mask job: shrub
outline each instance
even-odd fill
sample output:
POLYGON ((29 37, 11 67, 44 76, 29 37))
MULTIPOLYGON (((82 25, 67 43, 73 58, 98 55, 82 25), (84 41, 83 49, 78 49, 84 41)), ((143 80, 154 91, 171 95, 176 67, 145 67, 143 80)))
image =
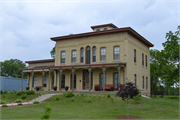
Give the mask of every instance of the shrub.
POLYGON ((113 98, 111 98, 112 103, 113 102, 113 98))
POLYGON ((2 96, 5 97, 7 96, 3 94, 2 96))
POLYGON ((80 94, 83 98, 84 94, 84 93, 80 93, 80 94))
POLYGON ((24 102, 20 99, 16 99, 15 102, 20 103, 24 102))
POLYGON ((49 117, 50 117, 48 113, 44 113, 44 114, 40 116, 40 119, 49 119, 49 117))
POLYGON ((22 105, 22 103, 18 103, 18 105, 22 105))
POLYGON ((4 104, 2 104, 2 107, 8 107, 8 105, 4 104))
POLYGON ((77 96, 79 96, 79 93, 77 93, 77 96))
POLYGON ((134 102, 137 104, 141 102, 142 101, 142 97, 141 94, 137 94, 134 98, 134 102))
POLYGON ((173 97, 167 97, 170 99, 180 99, 176 96, 171 96, 173 97))
POLYGON ((17 90, 13 90, 13 94, 16 94, 17 92, 17 90))
POLYGON ((65 92, 63 92, 63 94, 65 97, 67 93, 65 92))
POLYGON ((107 96, 109 99, 111 97, 110 93, 108 93, 107 96))
POLYGON ((31 95, 35 94, 35 91, 31 90, 22 90, 24 91, 19 91, 18 90, 17 95, 28 94, 26 95, 31 95))
POLYGON ((57 100, 61 99, 57 96, 56 99, 57 100))
POLYGON ((88 99, 89 104, 91 101, 91 99, 88 99))
POLYGON ((39 101, 34 101, 33 104, 39 104, 39 101))
POLYGON ((160 95, 160 98, 163 98, 163 95, 160 95))
POLYGON ((27 97, 27 94, 22 94, 21 98, 24 99, 27 97))
POLYGON ((70 100, 73 102, 76 100, 73 98, 70 100))
POLYGON ((2 90, 4 91, 1 93, 6 94, 9 92, 7 90, 2 90))
POLYGON ((98 97, 101 98, 101 96, 98 97))
POLYGON ((1 99, 0 104, 5 104, 6 102, 2 100, 1 99))
POLYGON ((74 95, 74 93, 72 92, 68 92, 66 95, 66 97, 73 97, 74 95))

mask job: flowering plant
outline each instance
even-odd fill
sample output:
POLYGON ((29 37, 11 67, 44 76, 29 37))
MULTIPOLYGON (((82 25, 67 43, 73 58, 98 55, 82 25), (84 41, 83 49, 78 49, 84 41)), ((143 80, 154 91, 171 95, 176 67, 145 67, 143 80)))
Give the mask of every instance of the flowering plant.
POLYGON ((95 85, 95 89, 96 88, 100 89, 99 85, 95 85))
POLYGON ((65 86, 65 88, 69 88, 69 86, 65 86))
POLYGON ((52 86, 55 88, 57 88, 57 86, 52 86))
POLYGON ((115 88, 112 86, 110 86, 110 88, 115 88))

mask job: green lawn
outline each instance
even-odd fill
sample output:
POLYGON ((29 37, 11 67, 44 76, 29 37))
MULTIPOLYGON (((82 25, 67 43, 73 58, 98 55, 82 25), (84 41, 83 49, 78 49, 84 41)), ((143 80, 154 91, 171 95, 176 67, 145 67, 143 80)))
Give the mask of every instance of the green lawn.
MULTIPOLYGON (((45 105, 46 106, 51 106, 53 110, 50 115, 50 119, 117 119, 114 117, 119 116, 126 116, 127 114, 127 106, 126 101, 124 101, 119 97, 115 97, 115 93, 110 96, 114 98, 113 103, 110 98, 92 98, 87 97, 75 96, 72 98, 65 98, 67 97, 58 95, 60 98, 60 100, 56 100, 54 99, 58 96, 54 96, 49 99, 45 100, 45 103, 42 104, 25 106, 17 107, 1 108, 1 118, 4 119, 40 119, 40 116, 43 114, 45 105), (91 98, 91 103, 87 102, 89 98, 90 100, 91 98), (76 101, 72 102, 72 100, 73 99, 76 101)), ((142 98, 142 104, 134 104, 132 99, 131 101, 130 99, 129 110, 129 115, 135 117, 139 117, 145 119, 178 119, 179 117, 179 99, 170 99, 166 97, 160 99, 158 95, 157 97, 152 99, 142 98)), ((101 93, 97 94, 101 96, 101 93)))

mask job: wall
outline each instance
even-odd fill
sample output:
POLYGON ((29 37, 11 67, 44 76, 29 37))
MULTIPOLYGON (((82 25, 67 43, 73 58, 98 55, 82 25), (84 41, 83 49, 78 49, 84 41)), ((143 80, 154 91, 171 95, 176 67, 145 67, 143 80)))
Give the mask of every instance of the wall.
POLYGON ((47 62, 43 63, 29 63, 28 68, 32 68, 40 66, 54 66, 55 63, 53 62, 47 62))

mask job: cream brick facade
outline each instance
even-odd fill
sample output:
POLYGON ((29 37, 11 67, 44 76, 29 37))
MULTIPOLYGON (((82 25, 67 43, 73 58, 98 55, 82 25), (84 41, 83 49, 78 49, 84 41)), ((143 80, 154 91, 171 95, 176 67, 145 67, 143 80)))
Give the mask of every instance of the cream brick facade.
MULTIPOLYGON (((100 84, 100 73, 103 73, 103 70, 105 70, 106 76, 106 84, 114 84, 113 81, 114 80, 113 73, 117 73, 121 77, 117 79, 121 83, 128 82, 126 81, 134 82, 134 76, 136 73, 137 79, 137 87, 141 90, 143 94, 150 95, 150 65, 149 61, 150 57, 150 52, 149 47, 154 46, 149 42, 148 42, 141 36, 137 33, 133 33, 134 31, 130 29, 122 29, 114 27, 108 24, 107 26, 103 25, 104 26, 96 26, 92 29, 95 31, 87 34, 78 34, 79 36, 74 35, 70 35, 63 39, 63 37, 52 38, 52 40, 56 41, 55 48, 55 58, 54 62, 50 61, 45 61, 36 63, 35 60, 33 63, 29 62, 28 69, 23 69, 23 72, 29 72, 29 76, 28 78, 29 82, 28 86, 32 89, 34 89, 32 83, 33 85, 32 79, 33 81, 32 75, 37 77, 37 86, 42 86, 43 81, 42 76, 43 70, 47 72, 43 75, 47 77, 47 86, 41 89, 45 90, 45 91, 49 89, 53 89, 52 81, 52 77, 54 74, 54 86, 57 86, 57 90, 62 90, 60 80, 61 82, 61 77, 60 70, 64 70, 62 72, 65 76, 65 86, 71 86, 71 78, 72 70, 75 70, 74 74, 76 74, 76 90, 84 90, 84 76, 83 71, 90 69, 92 72, 92 90, 94 90, 95 84, 100 84), (120 46, 120 60, 114 60, 114 46, 120 46), (100 58, 100 50, 102 47, 106 48, 106 60, 101 62, 100 58), (90 64, 86 64, 86 47, 88 46, 91 48, 90 53, 90 64), (72 50, 77 50, 76 63, 72 63, 72 50), (92 56, 93 52, 92 48, 95 46, 96 48, 96 62, 92 62, 92 56), (81 48, 84 48, 84 62, 82 63, 80 62, 81 48), (61 53, 63 50, 65 53, 65 63, 61 63, 61 53), (136 63, 134 63, 134 48, 136 51, 136 63), (142 89, 142 77, 144 76, 144 89, 142 89), (142 64, 142 54, 144 54, 144 67, 142 64), (40 67, 42 66, 47 66, 44 68, 34 69, 34 67, 40 67), (145 57, 147 54, 147 66, 146 68, 145 57), (104 27, 109 29, 106 31, 102 31, 104 27), (146 87, 146 76, 148 81, 147 84, 147 90, 146 87), (100 29, 101 31, 96 32, 97 29, 100 29), (118 67, 121 67, 119 72, 118 67), (88 35, 90 34, 96 34, 94 35, 88 35), (49 71, 52 71, 50 75, 49 71), (48 87, 50 82, 50 88, 48 87)), ((90 78, 88 84, 90 86, 90 78)))

